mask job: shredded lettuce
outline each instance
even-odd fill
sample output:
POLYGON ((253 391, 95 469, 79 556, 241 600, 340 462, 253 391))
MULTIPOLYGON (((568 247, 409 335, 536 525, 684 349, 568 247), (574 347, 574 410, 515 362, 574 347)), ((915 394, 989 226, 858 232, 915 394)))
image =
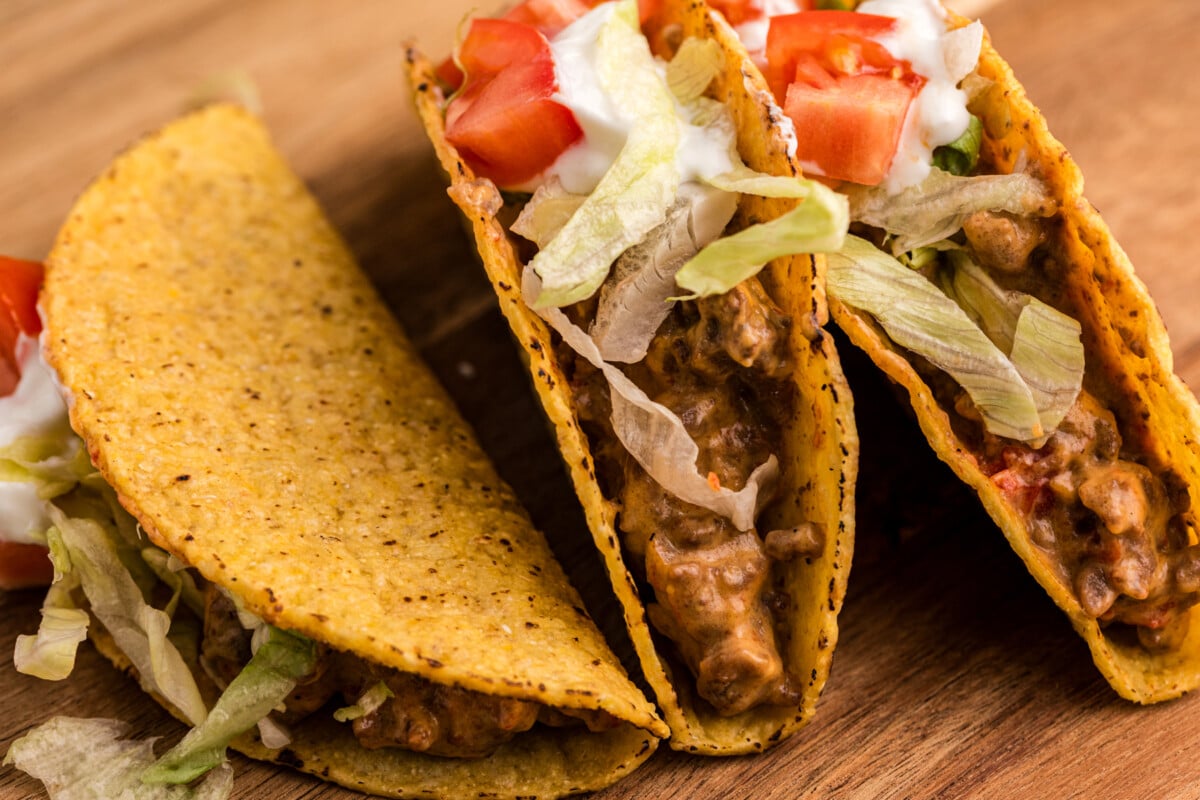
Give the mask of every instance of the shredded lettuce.
POLYGON ((1033 395, 1044 430, 1048 432, 1055 430, 1076 399, 1081 388, 1085 362, 1084 348, 1080 339, 1081 327, 1077 321, 1028 294, 999 287, 983 268, 974 263, 964 251, 953 251, 948 256, 952 268, 944 273, 940 282, 944 291, 975 321, 994 344, 1007 354, 1033 395))
POLYGON ((179 743, 145 771, 142 779, 149 783, 187 783, 225 761, 227 746, 237 735, 253 727, 276 707, 280 705, 294 689, 298 680, 311 672, 315 666, 316 652, 314 642, 302 636, 271 627, 268 635, 243 669, 228 686, 204 721, 192 729, 179 743))
MULTIPOLYGON (((612 421, 616 436, 627 451, 663 488, 687 502, 706 508, 731 520, 739 530, 752 530, 758 507, 759 489, 778 478, 778 461, 774 455, 754 469, 742 490, 735 492, 726 487, 715 487, 696 469, 700 450, 691 438, 679 417, 664 406, 653 401, 616 367, 604 361, 591 338, 555 307, 538 311, 543 319, 562 336, 565 342, 605 375, 611 389, 612 421)), ((538 294, 537 276, 530 268, 524 270, 522 291, 527 303, 538 294)))
POLYGON ((966 391, 981 414, 988 430, 996 435, 1028 442, 1040 442, 1046 434, 1032 391, 1010 359, 995 345, 956 302, 924 277, 859 237, 848 236, 842 251, 828 255, 827 287, 830 294, 849 306, 870 314, 897 344, 919 354, 954 378, 966 391))
POLYGON ((12 765, 43 782, 52 800, 223 800, 232 794, 233 768, 226 762, 193 787, 143 784, 142 775, 154 761, 153 745, 155 740, 133 741, 121 739, 128 731, 128 724, 114 720, 54 717, 12 743, 4 760, 4 765, 12 765))
POLYGON ((700 99, 708 87, 721 71, 724 57, 719 45, 714 40, 689 37, 680 46, 677 52, 668 65, 666 75, 668 86, 675 97, 682 103, 687 104, 700 99))
POLYGON ((64 494, 86 477, 95 471, 80 440, 68 430, 65 434, 57 433, 21 437, 6 446, 0 446, 0 481, 11 482, 29 482, 38 485, 38 495, 45 501, 64 494))
POLYGON ((556 236, 542 248, 529 265, 541 278, 541 290, 531 305, 535 308, 565 306, 589 297, 601 285, 616 258, 665 220, 681 180, 674 160, 681 135, 673 97, 658 73, 647 42, 640 32, 636 0, 620 0, 600 31, 597 48, 597 71, 601 85, 613 104, 634 119, 631 131, 617 159, 594 190, 556 236))
POLYGON ((848 225, 847 203, 844 197, 816 182, 806 181, 809 195, 792 210, 771 221, 754 225, 711 243, 681 268, 676 275, 676 283, 695 297, 724 293, 761 270, 772 259, 797 253, 834 251, 841 247, 848 225))
POLYGON ((609 362, 634 363, 643 360, 658 328, 670 313, 672 296, 676 293, 676 272, 704 246, 718 238, 736 211, 737 195, 699 184, 690 182, 681 186, 677 200, 663 225, 651 232, 645 241, 632 247, 620 256, 609 279, 602 285, 596 315, 590 333, 604 359, 609 362))
POLYGON ((978 161, 980 149, 982 143, 983 127, 979 117, 971 115, 967 130, 954 141, 933 149, 933 165, 942 170, 956 176, 969 175, 974 169, 978 161))
POLYGON ((355 704, 335 710, 333 716, 339 722, 353 721, 374 712, 387 700, 395 696, 385 682, 380 681, 361 695, 355 704))
POLYGON ((121 650, 134 665, 145 688, 164 697, 194 724, 202 723, 207 713, 195 681, 177 649, 167 638, 171 623, 168 614, 149 605, 145 599, 145 591, 131 573, 128 564, 136 559, 154 580, 137 552, 122 559, 123 543, 115 525, 96 518, 69 517, 60 509, 52 508, 51 513, 93 614, 104 626, 121 650))
POLYGON ((47 603, 41 610, 42 620, 36 636, 22 635, 17 637, 13 657, 14 666, 18 672, 47 680, 63 680, 73 671, 78 644, 86 638, 89 621, 88 613, 80 609, 47 603))
POLYGON ((585 202, 587 196, 567 192, 557 177, 553 177, 538 187, 513 224, 510 230, 543 248, 556 237, 571 218, 585 202))
POLYGON ((893 236, 889 246, 894 256, 950 237, 960 229, 967 216, 978 211, 1002 211, 1021 216, 1047 216, 1055 212, 1055 205, 1045 186, 1034 177, 1021 173, 960 177, 935 168, 925 180, 894 195, 889 195, 885 187, 848 186, 845 191, 849 199, 851 219, 882 229, 893 236))

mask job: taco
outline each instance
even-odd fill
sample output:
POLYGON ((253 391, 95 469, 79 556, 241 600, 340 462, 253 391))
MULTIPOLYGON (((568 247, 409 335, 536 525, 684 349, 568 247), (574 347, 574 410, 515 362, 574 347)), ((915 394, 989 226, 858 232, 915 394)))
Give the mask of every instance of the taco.
POLYGON ((760 114, 760 101, 745 92, 739 65, 701 42, 685 43, 670 63, 653 57, 633 0, 596 6, 524 2, 501 19, 472 19, 453 57, 437 69, 414 49, 409 50, 410 77, 420 116, 451 183, 449 193, 470 222, 484 265, 515 338, 528 357, 529 369, 618 598, 644 674, 670 727, 672 748, 707 754, 756 753, 780 741, 810 720, 830 667, 853 545, 853 497, 858 451, 849 394, 829 335, 821 274, 808 252, 840 246, 845 225, 843 201, 817 183, 779 177, 787 144, 760 114), (698 300, 689 280, 713 291, 698 300))
MULTIPOLYGON (((44 352, 70 402, 70 422, 83 444, 30 437, 2 453, 54 497, 47 539, 58 574, 46 602, 42 631, 18 645, 17 665, 36 675, 69 666, 74 654, 58 645, 87 626, 102 653, 135 672, 143 687, 194 729, 155 764, 149 749, 130 755, 120 780, 184 783, 223 761, 226 743, 250 756, 292 766, 359 790, 396 797, 552 797, 608 786, 649 757, 667 728, 612 654, 548 548, 298 178, 287 168, 256 118, 232 106, 214 106, 174 122, 126 152, 79 198, 49 255, 42 298, 44 352)), ((94 758, 112 758, 114 730, 99 723, 58 720, 13 745, 8 758, 39 777, 62 749, 73 754, 54 781, 98 781, 94 758)), ((96 792, 120 795, 120 781, 96 792)))
POLYGON ((929 444, 975 492, 1027 567, 1088 643, 1098 669, 1120 695, 1141 704, 1169 699, 1200 685, 1200 629, 1192 621, 1200 594, 1200 558, 1194 509, 1200 490, 1199 412, 1195 398, 1175 374, 1164 324, 1127 258, 1083 193, 1083 176, 981 29, 928 0, 875 0, 850 11, 803 11, 770 17, 751 3, 713 2, 725 15, 673 0, 667 4, 682 32, 715 40, 726 51, 740 48, 750 80, 761 80, 760 65, 775 97, 762 108, 795 135, 796 166, 829 182, 849 198, 853 228, 843 251, 828 257, 828 293, 835 323, 905 391, 929 444))

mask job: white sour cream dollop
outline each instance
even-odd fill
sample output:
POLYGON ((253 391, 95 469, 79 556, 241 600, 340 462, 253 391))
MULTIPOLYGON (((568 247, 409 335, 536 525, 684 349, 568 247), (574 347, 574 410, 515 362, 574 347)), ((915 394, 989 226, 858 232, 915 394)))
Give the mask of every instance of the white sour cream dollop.
MULTIPOLYGON (((41 357, 38 340, 21 334, 17 344, 17 354, 21 369, 21 378, 16 390, 10 395, 0 398, 0 447, 6 447, 24 436, 70 435, 67 411, 56 376, 41 357)), ((38 496, 36 484, 24 481, 0 481, 0 540, 24 543, 37 543, 50 524, 45 501, 38 496)))

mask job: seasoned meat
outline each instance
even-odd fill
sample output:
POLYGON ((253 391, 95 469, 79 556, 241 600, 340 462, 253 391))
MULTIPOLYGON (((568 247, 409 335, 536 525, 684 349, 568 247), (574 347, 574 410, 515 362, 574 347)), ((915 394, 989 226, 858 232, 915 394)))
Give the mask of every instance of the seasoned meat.
POLYGON ((1200 601, 1200 545, 1190 544, 1183 516, 1188 507, 1187 493, 1169 491, 1170 475, 1156 475, 1145 465, 1120 456, 1122 443, 1114 415, 1084 391, 1054 434, 1039 451, 986 435, 984 464, 994 482, 1025 517, 1035 543, 1051 556, 1087 613, 1105 622, 1135 626, 1142 644, 1152 650, 1174 646, 1186 635, 1188 616, 1183 612, 1200 601))
MULTIPOLYGON (((773 611, 766 597, 772 563, 757 532, 738 532, 727 518, 683 501, 662 488, 618 444, 609 421, 608 383, 580 359, 574 361, 573 387, 581 419, 591 438, 602 488, 620 504, 619 524, 627 554, 653 590, 654 599, 646 609, 651 624, 671 641, 696 677, 698 693, 721 714, 732 715, 761 704, 795 703, 797 695, 777 647, 773 611)), ((773 454, 791 399, 783 379, 791 369, 787 346, 789 320, 768 297, 757 280, 748 280, 725 294, 679 304, 661 327, 644 360, 628 368, 628 375, 655 400, 679 416, 699 449, 698 470, 735 491, 743 487, 752 471, 773 454)), ((800 544, 776 537, 780 552, 800 544)), ((770 500, 770 487, 765 488, 760 506, 770 500)), ((565 346, 560 352, 568 360, 573 356, 565 346)))
POLYGON ((397 747, 433 755, 470 758, 486 756, 518 733, 528 730, 537 722, 540 706, 535 703, 493 696, 430 682, 417 676, 362 664, 366 669, 363 691, 382 680, 394 695, 374 711, 353 721, 353 730, 360 744, 369 749, 397 747))
POLYGON ((251 633, 240 624, 235 605, 215 585, 209 584, 205 591, 205 612, 201 656, 207 671, 222 688, 232 681, 251 657, 251 633))
MULTIPOLYGON (((619 720, 600 710, 553 709, 536 703, 500 697, 435 683, 421 677, 372 664, 354 655, 336 652, 320 644, 313 672, 298 682, 278 716, 285 723, 297 723, 339 696, 344 704, 355 704, 363 694, 382 680, 393 694, 376 709, 352 722, 352 728, 361 746, 371 749, 395 747, 441 756, 471 758, 487 756, 502 744, 539 722, 557 727, 585 724, 592 731, 605 731, 620 724, 619 720)), ((231 682, 251 658, 251 633, 241 626, 234 604, 212 584, 207 587, 202 653, 208 669, 224 686, 231 682)))
POLYGON ((1022 272, 1028 265, 1032 251, 1047 239, 1046 221, 1036 216, 1017 216, 1001 212, 979 211, 967 217, 963 224, 963 231, 978 263, 987 269, 1010 274, 1022 272))

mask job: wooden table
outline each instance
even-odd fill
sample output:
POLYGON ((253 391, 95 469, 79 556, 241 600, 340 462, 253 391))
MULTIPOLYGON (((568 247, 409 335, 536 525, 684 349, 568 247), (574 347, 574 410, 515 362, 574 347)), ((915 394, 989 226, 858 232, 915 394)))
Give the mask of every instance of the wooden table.
MULTIPOLYGON (((174 115, 208 77, 240 68, 258 86, 266 119, 281 148, 306 178, 544 529, 581 542, 583 526, 488 290, 442 187, 401 79, 402 40, 415 35, 440 56, 473 0, 332 2, 175 0, 169 3, 6 0, 0 6, 0 221, 0 253, 43 257, 76 192, 125 144, 174 115)), ((674 798, 1195 797, 1200 795, 1200 701, 1190 698, 1143 710, 1119 700, 1093 670, 1085 647, 1003 544, 997 531, 926 450, 896 407, 871 401, 887 394, 876 378, 850 358, 864 440, 858 554, 842 619, 842 641, 816 721, 787 743, 762 756, 710 761, 662 751, 634 775, 598 798, 674 798)), ((1173 336, 1178 372, 1200 387, 1200 264, 1193 245, 1200 216, 1200 80, 1200 5, 1191 0, 1131 3, 1114 0, 998 0, 984 16, 994 39, 1089 177, 1088 190, 1148 283, 1173 336)), ((180 736, 181 729, 86 645, 71 681, 47 685, 11 670, 12 639, 36 627, 38 592, 0 597, 0 749, 50 714, 120 717, 139 735, 180 736)), ((235 796, 332 800, 355 793, 238 757, 235 796)), ((0 799, 43 796, 40 784, 8 768, 0 770, 0 799)), ((609 608, 603 585, 585 564, 577 569, 595 612, 609 608)))

